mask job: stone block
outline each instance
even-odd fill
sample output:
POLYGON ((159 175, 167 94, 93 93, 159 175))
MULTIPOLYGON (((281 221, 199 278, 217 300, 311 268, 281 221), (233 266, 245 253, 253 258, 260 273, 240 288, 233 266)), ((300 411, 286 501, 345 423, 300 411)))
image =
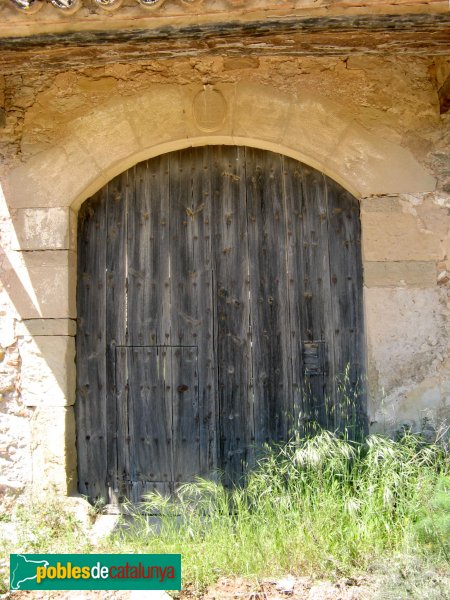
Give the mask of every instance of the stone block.
POLYGON ((144 94, 138 95, 126 100, 125 104, 129 120, 143 148, 161 144, 170 140, 185 139, 187 136, 185 100, 180 91, 179 87, 170 85, 157 85, 152 87, 144 94))
POLYGON ((75 342, 73 337, 65 336, 35 336, 31 338, 24 338, 20 344, 20 353, 22 362, 21 377, 22 399, 26 406, 61 406, 72 405, 75 400, 76 372, 75 361, 75 342))
POLYGON ((76 282, 76 254, 72 251, 59 250, 61 251, 37 251, 16 253, 14 264, 10 263, 5 270, 3 281, 7 292, 18 313, 22 319, 49 318, 74 318, 76 314, 76 300, 75 296, 76 282))
POLYGON ((52 208, 36 208, 18 209, 13 216, 13 224, 16 234, 16 238, 12 245, 12 250, 67 250, 76 248, 77 223, 75 213, 68 207, 56 207, 52 208))
POLYGON ((80 496, 71 496, 64 499, 64 507, 67 512, 76 519, 81 526, 86 530, 87 530, 91 527, 94 517, 91 504, 84 498, 80 496))
POLYGON ((436 286, 436 262, 408 261, 400 261, 396 262, 364 262, 364 284, 369 287, 417 287, 424 288, 436 286))
POLYGON ((73 137, 30 158, 27 163, 19 166, 12 170, 5 186, 5 198, 9 207, 14 208, 26 208, 59 207, 70 206, 73 200, 85 190, 98 176, 101 170, 87 150, 73 137))
POLYGON ((76 334, 76 319, 36 319, 27 319, 16 324, 16 335, 25 336, 70 336, 74 337, 76 334))
POLYGON ((395 436, 404 428, 423 435, 428 442, 433 443, 439 436, 442 440, 442 433, 447 430, 450 417, 450 397, 445 392, 445 383, 440 376, 427 377, 419 382, 409 382, 405 385, 393 390, 383 398, 383 401, 374 402, 371 409, 374 431, 389 435, 395 436))
POLYGON ((233 125, 232 130, 233 136, 241 138, 250 138, 278 142, 282 139, 287 126, 291 101, 290 97, 271 87, 248 83, 240 83, 236 88, 233 115, 233 125))
POLYGON ((375 197, 363 198, 361 201, 361 212, 379 212, 383 213, 402 212, 402 207, 399 198, 395 196, 382 196, 380 197, 375 197))
POLYGON ((229 71, 245 69, 257 69, 260 64, 259 58, 255 57, 244 56, 240 57, 223 57, 223 71, 229 71))
POLYGON ((387 394, 395 387, 401 388, 429 376, 441 363, 441 358, 446 356, 448 343, 445 321, 447 314, 445 303, 445 294, 436 286, 430 289, 377 287, 365 288, 365 318, 370 364, 370 368, 377 373, 379 389, 384 388, 387 394))
POLYGON ((361 214, 363 254, 365 261, 427 261, 438 260, 441 256, 441 245, 439 237, 431 232, 422 228, 419 220, 414 215, 406 213, 383 213, 367 212, 361 214))
POLYGON ((232 133, 232 119, 233 115, 236 85, 232 84, 219 84, 212 86, 202 86, 196 84, 184 87, 182 94, 185 117, 186 134, 190 138, 194 138, 206 136, 226 136, 230 137, 232 133))
POLYGON ((86 150, 93 160, 102 170, 132 155, 138 153, 141 148, 138 138, 131 124, 128 112, 122 102, 116 101, 109 103, 93 113, 76 119, 71 125, 72 133, 86 150))
POLYGON ((362 196, 433 191, 436 185, 436 181, 415 159, 410 151, 397 144, 372 134, 363 127, 354 123, 347 128, 338 143, 331 151, 326 159, 325 166, 326 170, 338 172, 342 179, 350 181, 362 196))
POLYGON ((322 169, 328 155, 337 144, 348 126, 349 119, 343 112, 341 107, 329 101, 320 98, 301 95, 292 105, 283 137, 283 143, 305 155, 308 163, 322 169), (312 164, 311 159, 317 162, 317 165, 312 164))
POLYGON ((404 396, 399 404, 399 408, 403 414, 408 414, 412 416, 420 412, 426 419, 428 410, 433 415, 446 414, 448 417, 450 406, 450 398, 442 393, 439 378, 427 378, 415 387, 404 396))
POLYGON ((73 407, 40 407, 35 412, 32 423, 32 441, 31 445, 33 469, 33 491, 37 496, 51 492, 65 495, 69 494, 76 489, 77 482, 76 463, 76 450, 75 421, 73 407))

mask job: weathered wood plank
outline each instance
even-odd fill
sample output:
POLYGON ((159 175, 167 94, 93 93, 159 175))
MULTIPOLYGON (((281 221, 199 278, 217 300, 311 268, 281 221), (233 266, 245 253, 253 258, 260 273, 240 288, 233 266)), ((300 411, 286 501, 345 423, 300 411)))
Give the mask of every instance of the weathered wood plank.
POLYGON ((334 326, 332 320, 330 301, 330 281, 326 187, 326 182, 322 174, 285 156, 284 163, 285 189, 290 243, 288 256, 290 313, 295 395, 302 389, 300 429, 308 430, 317 423, 324 427, 333 426, 329 400, 334 396, 334 326), (313 347, 322 364, 319 369, 311 369, 304 363, 313 347))
POLYGON ((192 211, 190 215, 192 230, 193 264, 198 274, 197 279, 193 284, 197 319, 189 325, 197 324, 195 329, 191 329, 191 344, 197 346, 198 393, 200 428, 200 473, 211 476, 212 471, 217 470, 217 454, 216 450, 217 386, 214 343, 214 323, 213 280, 211 238, 211 159, 212 149, 208 146, 192 149, 192 211))
POLYGON ((340 186, 327 178, 327 191, 329 230, 329 245, 331 288, 330 292, 332 316, 335 324, 334 335, 334 366, 336 374, 342 382, 343 374, 348 374, 344 390, 341 382, 335 397, 336 427, 342 430, 347 428, 352 436, 356 436, 359 430, 365 433, 365 408, 363 400, 365 383, 364 378, 365 368, 363 302, 363 279, 361 249, 361 234, 358 201, 340 186))
MULTIPOLYGON (((199 443, 196 443, 194 448, 188 448, 186 442, 188 436, 183 426, 188 419, 189 409, 198 419, 198 388, 194 390, 194 380, 197 376, 197 365, 191 365, 193 371, 185 372, 181 347, 190 345, 200 319, 191 294, 197 290, 198 282, 198 273, 195 269, 193 259, 193 231, 191 215, 193 211, 192 189, 192 164, 191 148, 183 152, 171 154, 170 163, 170 290, 171 356, 170 379, 168 383, 175 419, 172 424, 173 434, 176 430, 184 436, 183 441, 173 438, 172 451, 172 463, 175 469, 174 477, 183 478, 180 468, 184 458, 178 456, 178 452, 187 452, 186 461, 188 467, 196 465, 199 455, 199 443), (183 402, 185 393, 187 393, 185 405, 183 402), (179 346, 175 352, 174 346, 179 346)), ((205 317, 201 315, 200 322, 205 317)))
POLYGON ((116 405, 116 414, 115 418, 117 435, 116 439, 117 469, 116 477, 117 483, 117 494, 120 500, 131 497, 130 482, 130 451, 132 446, 129 431, 129 381, 128 348, 123 346, 115 347, 115 358, 114 367, 115 371, 116 405))
POLYGON ((77 442, 78 454, 79 491, 93 499, 99 498, 108 499, 108 491, 106 483, 107 469, 107 414, 105 337, 106 321, 106 304, 105 300, 106 288, 105 263, 106 259, 106 215, 107 189, 103 189, 91 199, 83 205, 79 215, 78 240, 78 275, 77 302, 79 318, 77 324, 77 386, 76 411, 78 430, 77 442))
POLYGON ((191 349, 174 348, 172 355, 172 384, 174 408, 174 431, 180 429, 180 434, 174 437, 174 465, 176 481, 190 480, 194 474, 207 474, 211 460, 209 434, 210 425, 208 417, 214 397, 211 393, 213 381, 212 291, 209 228, 209 190, 204 175, 204 168, 207 164, 205 150, 200 148, 185 151, 172 155, 170 164, 171 180, 170 205, 171 217, 170 235, 171 243, 170 253, 171 259, 171 341, 173 346, 185 346, 191 349), (193 435, 188 434, 187 422, 191 422, 193 435), (196 348, 195 357, 191 355, 192 348, 196 348))
POLYGON ((124 444, 123 440, 118 440, 117 405, 115 366, 115 350, 117 345, 124 345, 126 341, 126 256, 127 234, 127 193, 128 183, 131 173, 126 171, 107 184, 106 221, 105 239, 101 242, 106 245, 106 326, 105 330, 106 354, 106 392, 107 414, 107 478, 109 493, 109 503, 117 503, 119 498, 120 490, 118 479, 118 443, 124 444))
POLYGON ((180 483, 193 480, 201 474, 201 456, 206 450, 200 446, 200 427, 198 381, 197 347, 185 347, 171 348, 171 399, 173 410, 172 428, 173 432, 172 452, 173 468, 173 481, 180 483))
POLYGON ((281 156, 254 149, 246 148, 246 161, 248 242, 250 262, 250 303, 252 334, 252 352, 255 436, 258 447, 267 442, 282 442, 287 440, 293 425, 291 418, 293 414, 291 358, 289 328, 289 318, 285 208, 283 200, 283 186, 281 156))
POLYGON ((219 419, 219 438, 218 443, 219 465, 224 474, 224 484, 229 485, 240 480, 245 472, 245 464, 253 464, 255 437, 251 379, 249 281, 249 264, 247 240, 246 189, 244 165, 245 156, 242 148, 215 147, 212 151, 211 161, 212 195, 211 216, 215 279, 215 326, 219 419))
POLYGON ((167 387, 167 380, 170 376, 171 354, 170 349, 166 347, 134 347, 126 349, 128 369, 128 423, 129 429, 128 436, 131 441, 130 447, 129 478, 131 482, 165 482, 170 483, 173 479, 172 455, 173 437, 172 431, 173 421, 172 394, 167 387))
POLYGON ((288 291, 289 307, 289 327, 290 361, 292 372, 292 393, 294 430, 303 433, 307 407, 305 400, 303 356, 302 346, 304 337, 304 333, 307 329, 303 308, 305 293, 305 276, 302 259, 303 249, 303 235, 302 231, 303 209, 303 199, 301 183, 303 176, 303 166, 298 163, 294 165, 287 157, 283 157, 282 173, 283 185, 283 196, 286 219, 288 291))
POLYGON ((169 343, 168 318, 167 311, 169 300, 169 189, 169 172, 167 155, 163 155, 152 160, 141 163, 135 167, 130 188, 130 194, 128 210, 128 289, 127 293, 128 315, 128 345, 156 345, 169 343))
POLYGON ((191 148, 186 151, 172 154, 170 165, 170 212, 171 216, 170 229, 170 254, 171 324, 171 332, 170 345, 175 346, 189 345, 191 340, 191 329, 193 317, 191 310, 195 310, 191 296, 198 274, 194 269, 192 240, 193 236, 192 225, 190 215, 193 211, 191 171, 192 167, 191 148))

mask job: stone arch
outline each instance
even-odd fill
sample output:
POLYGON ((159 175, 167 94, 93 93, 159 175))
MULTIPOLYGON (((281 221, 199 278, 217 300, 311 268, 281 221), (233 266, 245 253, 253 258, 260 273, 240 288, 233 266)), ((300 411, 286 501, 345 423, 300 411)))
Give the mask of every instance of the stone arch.
POLYGON ((74 441, 75 357, 73 337, 75 333, 76 237, 74 232, 75 214, 82 202, 114 177, 140 161, 173 150, 208 144, 247 145, 290 156, 325 173, 358 198, 376 195, 432 191, 436 182, 405 148, 367 130, 354 120, 345 108, 326 99, 306 94, 288 96, 269 86, 240 83, 216 85, 214 89, 219 95, 213 109, 195 110, 195 99, 208 90, 199 85, 155 85, 146 91, 132 96, 115 98, 71 122, 57 144, 33 156, 9 172, 1 182, 7 205, 16 210, 15 226, 18 241, 13 250, 21 251, 23 266, 10 269, 8 292, 26 329, 26 336, 36 344, 33 356, 38 356, 41 366, 39 379, 42 390, 53 389, 55 393, 39 392, 35 398, 24 388, 24 405, 38 407, 33 427, 34 444, 39 450, 33 451, 33 471, 42 475, 33 483, 38 491, 54 486, 65 493, 73 489, 76 458, 74 441))
POLYGON ((326 99, 305 94, 287 95, 269 86, 247 83, 221 84, 209 89, 198 85, 180 86, 162 84, 153 86, 147 91, 133 96, 116 98, 73 121, 59 144, 34 156, 10 173, 8 196, 10 206, 21 208, 56 206, 70 206, 76 211, 83 201, 113 177, 136 163, 159 154, 188 147, 209 144, 248 145, 284 154, 322 171, 359 198, 374 195, 429 191, 434 189, 435 181, 415 159, 409 150, 370 132, 355 121, 343 107, 326 99), (206 100, 202 111, 196 110, 199 94, 216 94, 212 101, 206 100), (221 112, 218 119, 213 118, 217 111, 221 112))

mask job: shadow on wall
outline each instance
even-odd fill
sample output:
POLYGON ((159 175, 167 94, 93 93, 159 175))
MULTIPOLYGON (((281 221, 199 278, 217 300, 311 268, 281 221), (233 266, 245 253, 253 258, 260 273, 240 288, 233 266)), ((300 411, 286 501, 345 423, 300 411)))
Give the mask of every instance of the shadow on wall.
POLYGON ((14 448, 13 458, 3 465, 2 481, 9 490, 31 483, 38 487, 54 487, 65 493, 76 486, 76 463, 73 408, 75 389, 75 321, 66 316, 74 316, 74 310, 70 305, 70 298, 74 296, 75 282, 70 290, 68 273, 72 265, 75 273, 75 252, 63 251, 19 251, 18 237, 15 233, 5 199, 0 186, 0 204, 2 245, 0 249, 0 292, 2 296, 2 327, 10 330, 5 351, 9 357, 13 350, 15 358, 13 373, 8 373, 8 389, 4 388, 4 437, 1 441, 14 448), (9 380, 13 376, 16 390, 10 388, 9 380), (21 424, 24 420, 28 422, 31 416, 30 427, 21 424), (29 455, 31 449, 31 469, 29 455))

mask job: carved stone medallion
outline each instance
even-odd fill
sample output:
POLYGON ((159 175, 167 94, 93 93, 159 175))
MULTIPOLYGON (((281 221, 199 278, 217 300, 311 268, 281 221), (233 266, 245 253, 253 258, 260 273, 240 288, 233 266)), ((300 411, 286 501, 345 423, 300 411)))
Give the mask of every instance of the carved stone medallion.
POLYGON ((193 112, 194 120, 198 128, 205 132, 214 132, 221 128, 226 118, 228 108, 227 103, 222 93, 211 86, 206 86, 204 89, 197 93, 193 100, 193 112))

